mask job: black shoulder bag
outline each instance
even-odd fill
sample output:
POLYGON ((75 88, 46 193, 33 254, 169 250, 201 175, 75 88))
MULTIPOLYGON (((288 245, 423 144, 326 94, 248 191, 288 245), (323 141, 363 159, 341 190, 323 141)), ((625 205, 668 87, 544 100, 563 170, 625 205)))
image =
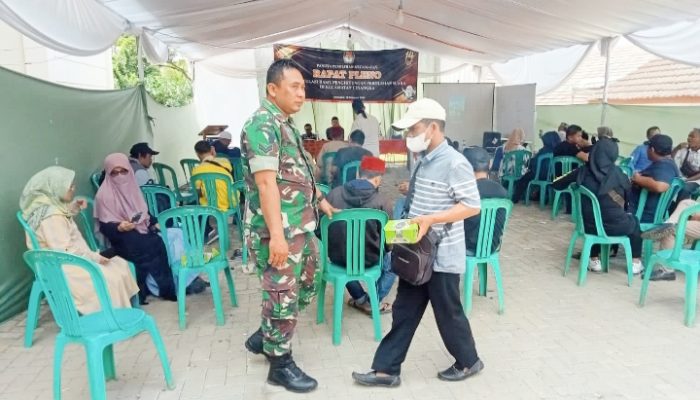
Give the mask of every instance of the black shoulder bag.
MULTIPOLYGON (((391 264, 392 270, 398 277, 411 284, 417 286, 427 283, 431 278, 434 264, 441 238, 431 228, 426 235, 417 243, 413 244, 394 244, 391 254, 391 264)), ((417 173, 421 165, 420 161, 415 169, 410 181, 409 190, 402 217, 406 218, 412 202, 415 190, 415 182, 417 173)), ((445 225, 445 231, 449 230, 452 224, 450 223, 445 225)))
POLYGON ((684 177, 689 177, 693 176, 698 173, 691 165, 691 164, 688 160, 690 153, 690 149, 688 148, 683 162, 681 166, 680 171, 684 177))

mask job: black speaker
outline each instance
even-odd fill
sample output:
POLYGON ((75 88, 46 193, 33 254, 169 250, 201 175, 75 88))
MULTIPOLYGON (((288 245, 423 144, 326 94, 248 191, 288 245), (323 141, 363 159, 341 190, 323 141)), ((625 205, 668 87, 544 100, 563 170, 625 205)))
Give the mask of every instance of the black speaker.
POLYGON ((492 131, 488 131, 483 133, 483 148, 487 150, 490 153, 495 153, 496 148, 500 147, 502 134, 499 132, 492 131))

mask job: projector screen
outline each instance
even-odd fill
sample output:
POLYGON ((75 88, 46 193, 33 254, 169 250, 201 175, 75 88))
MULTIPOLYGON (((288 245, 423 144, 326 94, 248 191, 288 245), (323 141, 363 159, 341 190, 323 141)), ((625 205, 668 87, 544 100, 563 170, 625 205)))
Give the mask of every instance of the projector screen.
POLYGON ((439 102, 447 110, 446 129, 446 136, 459 142, 460 147, 476 145, 481 146, 484 132, 493 130, 494 91, 495 84, 490 83, 423 83, 423 97, 431 98, 439 102))

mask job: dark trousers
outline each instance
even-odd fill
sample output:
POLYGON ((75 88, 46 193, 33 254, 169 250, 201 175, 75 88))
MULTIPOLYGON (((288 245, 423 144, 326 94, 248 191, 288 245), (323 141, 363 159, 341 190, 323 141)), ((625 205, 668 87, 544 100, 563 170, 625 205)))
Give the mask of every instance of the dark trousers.
POLYGON ((402 280, 399 281, 396 299, 393 306, 391 331, 383 338, 376 352, 372 366, 372 370, 393 375, 399 375, 413 337, 418 327, 429 301, 432 305, 440 335, 448 351, 456 360, 457 368, 465 368, 472 367, 478 359, 477 353, 469 322, 463 311, 460 296, 459 284, 460 274, 434 272, 430 281, 423 285, 415 286, 402 280))
MULTIPOLYGON (((625 224, 618 224, 611 229, 610 227, 605 228, 606 234, 609 236, 628 236, 630 240, 630 245, 633 258, 641 258, 643 240, 641 237, 641 232, 639 224, 634 219, 625 224)), ((590 255, 592 257, 598 257, 600 253, 601 249, 600 245, 592 245, 590 255)), ((597 230, 586 227, 586 232, 594 234, 597 230)))

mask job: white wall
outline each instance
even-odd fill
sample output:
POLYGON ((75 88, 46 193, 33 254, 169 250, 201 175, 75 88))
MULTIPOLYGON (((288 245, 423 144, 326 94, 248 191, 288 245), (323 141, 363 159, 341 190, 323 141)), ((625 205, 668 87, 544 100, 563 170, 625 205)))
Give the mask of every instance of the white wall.
POLYGON ((203 67, 195 66, 194 93, 194 102, 197 112, 198 119, 201 125, 199 131, 207 125, 228 125, 233 138, 232 143, 236 144, 240 143, 240 133, 244 123, 248 118, 260 105, 257 80, 255 78, 245 79, 232 78, 217 74, 203 67))
POLYGON ((5 23, 0 21, 0 66, 34 77, 63 85, 89 89, 97 89, 106 90, 115 88, 112 73, 112 52, 109 50, 97 55, 88 57, 79 57, 71 56, 48 49, 25 37, 5 23))

